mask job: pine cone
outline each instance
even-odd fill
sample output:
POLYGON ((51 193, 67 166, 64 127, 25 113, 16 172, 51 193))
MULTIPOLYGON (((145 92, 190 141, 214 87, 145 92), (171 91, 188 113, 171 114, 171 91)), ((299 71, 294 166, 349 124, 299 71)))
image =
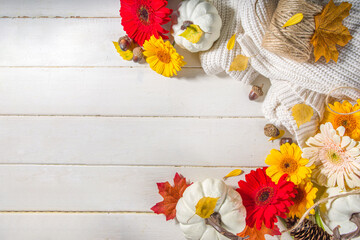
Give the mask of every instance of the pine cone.
MULTIPOLYGON (((294 230, 290 232, 290 235, 294 237, 295 240, 331 240, 332 236, 329 234, 316 224, 315 224, 311 221, 307 219, 305 219, 301 225, 299 227, 294 230)), ((286 220, 287 226, 289 229, 297 223, 298 219, 290 219, 290 218, 286 220)))

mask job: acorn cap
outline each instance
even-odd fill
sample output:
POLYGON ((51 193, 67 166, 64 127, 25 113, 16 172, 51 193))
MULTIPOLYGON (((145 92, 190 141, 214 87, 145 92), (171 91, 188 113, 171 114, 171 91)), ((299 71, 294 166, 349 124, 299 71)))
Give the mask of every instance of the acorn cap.
POLYGON ((143 56, 143 52, 142 48, 138 46, 139 47, 135 47, 133 50, 134 57, 135 56, 136 56, 140 58, 144 57, 143 56))
POLYGON ((252 91, 253 91, 259 96, 263 96, 264 93, 263 92, 262 87, 255 85, 252 86, 252 91))
POLYGON ((120 43, 120 41, 124 39, 124 40, 128 41, 131 45, 133 42, 133 40, 129 37, 127 36, 129 35, 123 35, 125 36, 120 37, 118 41, 119 45, 120 43))
POLYGON ((266 124, 264 128, 264 134, 268 137, 277 137, 280 133, 276 126, 275 126, 272 124, 266 124))

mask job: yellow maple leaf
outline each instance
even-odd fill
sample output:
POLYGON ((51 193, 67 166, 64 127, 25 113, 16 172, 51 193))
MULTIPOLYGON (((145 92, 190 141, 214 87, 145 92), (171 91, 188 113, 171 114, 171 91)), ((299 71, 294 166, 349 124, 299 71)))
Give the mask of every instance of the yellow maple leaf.
POLYGON ((121 50, 120 46, 119 46, 118 42, 113 42, 114 45, 117 51, 124 60, 132 60, 133 56, 133 53, 131 49, 129 49, 126 51, 121 50))
POLYGON ((247 69, 249 57, 247 57, 243 55, 240 54, 235 57, 230 66, 229 71, 243 71, 247 69))
POLYGON ((235 44, 236 34, 234 34, 229 40, 227 44, 227 48, 228 50, 232 50, 235 44))
POLYGON ((192 24, 188 26, 184 32, 179 35, 185 38, 192 43, 196 43, 200 40, 204 33, 201 28, 198 25, 192 24))
POLYGON ((297 124, 298 128, 303 124, 310 121, 314 113, 312 107, 303 103, 301 104, 297 104, 292 107, 292 115, 297 124))
POLYGON ((240 175, 243 171, 240 169, 237 169, 233 170, 229 173, 223 178, 225 180, 230 177, 234 177, 240 175))
POLYGON ((203 218, 209 218, 214 212, 217 202, 219 198, 204 197, 200 199, 196 205, 196 214, 203 218))
POLYGON ((312 37, 311 42, 314 47, 314 51, 315 61, 318 61, 323 55, 328 63, 332 58, 336 63, 339 54, 335 45, 344 46, 352 39, 352 37, 347 27, 342 24, 343 19, 347 17, 351 8, 352 4, 344 2, 337 6, 333 3, 333 0, 329 0, 331 1, 326 5, 321 13, 314 17, 315 23, 315 31, 312 37))
POLYGON ((302 13, 298 13, 294 15, 281 27, 283 28, 294 25, 302 21, 303 17, 303 14, 302 13))
POLYGON ((245 227, 245 228, 242 232, 237 234, 239 237, 246 237, 248 236, 247 240, 265 240, 265 236, 263 235, 267 234, 273 236, 277 235, 281 235, 281 234, 278 227, 275 225, 273 229, 265 228, 267 227, 263 224, 260 230, 257 229, 255 225, 252 229, 248 226, 245 227))

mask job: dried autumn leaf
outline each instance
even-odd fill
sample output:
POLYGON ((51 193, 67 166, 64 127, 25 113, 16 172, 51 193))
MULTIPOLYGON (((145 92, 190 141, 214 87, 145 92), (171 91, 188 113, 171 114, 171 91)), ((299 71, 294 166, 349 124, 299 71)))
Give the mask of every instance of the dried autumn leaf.
POLYGON ((265 240, 265 235, 267 234, 273 236, 277 235, 281 235, 281 234, 278 227, 275 225, 273 229, 265 228, 267 227, 263 224, 260 230, 258 230, 254 225, 253 229, 248 226, 247 225, 243 231, 243 232, 236 234, 240 237, 244 237, 248 236, 250 237, 246 239, 248 240, 265 240))
POLYGON ((163 214, 166 216, 166 220, 170 220, 175 218, 176 214, 176 207, 178 200, 182 197, 183 193, 185 190, 190 184, 186 184, 186 178, 183 177, 177 173, 176 172, 174 179, 174 186, 172 187, 169 182, 157 183, 158 188, 159 190, 159 194, 165 199, 161 202, 158 202, 156 205, 151 208, 151 210, 158 214, 163 214))
POLYGON ((179 35, 185 38, 192 43, 197 43, 201 38, 204 33, 201 28, 198 25, 192 24, 191 25, 187 27, 185 31, 179 35))
POLYGON ((335 45, 344 46, 352 39, 352 37, 347 27, 342 24, 343 19, 347 17, 351 8, 352 4, 344 2, 337 6, 333 3, 333 0, 330 1, 324 8, 322 12, 318 15, 314 17, 315 23, 315 32, 311 40, 314 47, 314 51, 315 61, 318 61, 323 55, 328 63, 332 58, 336 63, 339 54, 335 45))
POLYGON ((283 130, 279 130, 279 135, 275 137, 271 137, 269 140, 269 141, 273 141, 282 137, 285 133, 285 131, 283 130))
POLYGON ((303 17, 303 14, 302 13, 298 13, 294 15, 281 27, 283 28, 297 24, 302 21, 303 17))
POLYGON ((229 40, 227 44, 227 48, 228 50, 232 50, 235 44, 236 34, 234 34, 229 40))
POLYGON ((247 68, 248 64, 249 57, 247 57, 243 55, 240 54, 235 57, 230 66, 229 71, 243 71, 247 68))
POLYGON ((292 107, 292 115, 297 124, 298 128, 299 127, 303 124, 310 121, 312 116, 313 116, 313 108, 303 103, 301 104, 297 104, 292 107))
POLYGON ((203 197, 198 202, 195 207, 196 209, 195 213, 202 218, 209 218, 214 212, 217 202, 219 198, 203 197))
POLYGON ((132 60, 133 56, 133 52, 130 49, 126 51, 121 50, 120 46, 119 46, 118 42, 113 42, 114 45, 117 51, 124 60, 132 60))
POLYGON ((229 173, 223 178, 225 180, 230 177, 232 177, 239 176, 243 171, 240 169, 237 169, 233 170, 229 173))

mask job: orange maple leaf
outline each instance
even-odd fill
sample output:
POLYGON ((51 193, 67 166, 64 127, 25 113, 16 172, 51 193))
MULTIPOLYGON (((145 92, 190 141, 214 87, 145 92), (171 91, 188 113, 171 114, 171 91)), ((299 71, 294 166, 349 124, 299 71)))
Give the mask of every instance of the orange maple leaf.
POLYGON ((337 50, 336 45, 345 46, 352 38, 352 37, 347 27, 342 24, 343 19, 347 17, 351 8, 352 4, 344 2, 337 6, 333 3, 333 0, 329 0, 331 1, 326 5, 321 13, 314 17, 315 23, 315 32, 312 37, 311 42, 314 46, 314 50, 315 62, 319 60, 323 55, 328 63, 332 58, 336 63, 339 55, 337 50))
POLYGON ((151 210, 158 214, 163 214, 167 217, 166 218, 167 221, 175 218, 176 214, 176 207, 178 200, 182 197, 183 193, 185 190, 190 184, 186 184, 186 178, 183 177, 177 173, 176 172, 174 179, 174 186, 171 186, 169 182, 157 183, 158 188, 159 190, 159 194, 165 199, 161 202, 159 202, 151 208, 151 210))
POLYGON ((277 235, 281 235, 281 234, 278 227, 275 225, 273 229, 270 229, 268 228, 263 224, 260 230, 257 229, 255 225, 253 228, 251 228, 247 226, 245 228, 242 232, 237 234, 238 236, 243 237, 249 236, 250 237, 246 240, 265 240, 265 236, 263 235, 267 234, 273 236, 277 235))

